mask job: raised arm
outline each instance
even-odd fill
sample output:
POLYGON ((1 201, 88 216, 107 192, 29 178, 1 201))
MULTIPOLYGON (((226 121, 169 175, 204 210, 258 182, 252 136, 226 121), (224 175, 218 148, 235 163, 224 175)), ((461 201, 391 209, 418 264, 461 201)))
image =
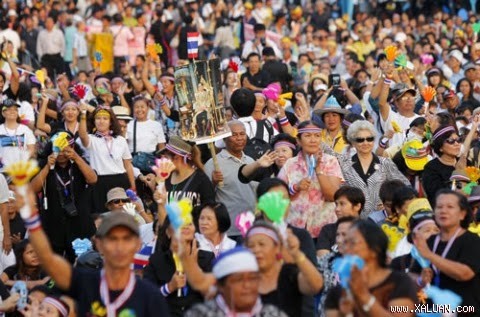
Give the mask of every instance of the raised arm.
POLYGON ((86 106, 83 102, 80 106, 81 114, 80 118, 79 131, 79 136, 84 147, 88 148, 90 144, 89 136, 87 130, 87 124, 86 119, 87 121, 87 115, 86 106))
MULTIPOLYGON (((40 260, 41 265, 50 277, 55 281, 55 285, 65 291, 69 290, 71 284, 72 268, 68 261, 53 252, 47 237, 44 231, 41 227, 40 219, 38 213, 31 215, 28 219, 25 219, 25 223, 29 230, 29 239, 40 260)), ((25 208, 22 204, 27 204, 31 211, 36 210, 35 203, 36 200, 35 195, 31 189, 29 189, 27 201, 19 201, 22 206, 20 207, 25 208)))
POLYGON ((180 256, 187 279, 190 286, 205 296, 210 292, 216 283, 215 277, 210 273, 206 273, 202 271, 198 264, 197 258, 198 256, 198 251, 195 240, 192 244, 183 244, 183 249, 184 251, 180 256))
POLYGON ((10 88, 14 96, 16 96, 18 92, 19 88, 19 85, 20 77, 16 64, 7 56, 7 61, 11 70, 10 84, 10 88))

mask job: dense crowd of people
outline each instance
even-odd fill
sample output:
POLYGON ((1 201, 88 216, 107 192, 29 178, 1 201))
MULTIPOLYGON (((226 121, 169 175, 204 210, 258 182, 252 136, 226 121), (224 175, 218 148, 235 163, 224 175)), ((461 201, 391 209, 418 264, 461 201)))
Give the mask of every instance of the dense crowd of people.
POLYGON ((2 2, 0 9, 0 220, 0 312, 9 316, 96 316, 100 317, 161 316, 417 316, 446 304, 460 316, 480 316, 480 68, 478 1, 384 0, 369 1, 289 0, 237 0, 169 1, 35 0, 2 2), (186 112, 175 76, 176 67, 193 63, 190 36, 196 34, 199 60, 219 59, 222 78, 218 96, 230 132, 211 147, 185 140, 183 116, 186 112), (23 160, 36 160, 39 168, 26 187, 16 182, 8 166, 23 160), (173 211, 184 203, 192 207, 191 219, 184 215, 180 224, 173 211), (165 163, 165 175, 155 170, 165 163))

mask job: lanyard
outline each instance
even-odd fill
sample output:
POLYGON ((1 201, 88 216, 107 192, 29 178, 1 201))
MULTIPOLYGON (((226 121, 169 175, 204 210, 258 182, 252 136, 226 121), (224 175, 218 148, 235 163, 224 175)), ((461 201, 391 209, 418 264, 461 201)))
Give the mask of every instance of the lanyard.
POLYGON ((107 309, 107 317, 116 317, 116 311, 125 304, 125 303, 131 296, 134 290, 136 283, 136 279, 134 273, 130 271, 130 277, 127 285, 123 291, 116 299, 113 303, 110 303, 109 291, 105 275, 105 270, 101 270, 100 294, 101 298, 107 309))
MULTIPOLYGON (((442 258, 445 258, 459 233, 461 232, 462 228, 458 228, 455 232, 453 236, 449 239, 446 246, 441 255, 442 258)), ((436 266, 432 264, 432 267, 436 274, 435 281, 436 286, 439 286, 440 278, 439 279, 440 272, 436 266)), ((433 253, 436 253, 436 251, 440 241, 440 234, 438 234, 435 239, 433 249, 433 253)))
POLYGON ((5 125, 4 126, 5 132, 8 137, 12 140, 12 145, 13 147, 18 146, 19 148, 23 146, 22 145, 19 136, 17 135, 18 125, 17 126, 15 129, 14 134, 12 135, 9 133, 5 125), (16 143, 15 141, 14 139, 16 139, 16 143))
POLYGON ((57 172, 55 172, 55 175, 58 181, 63 188, 63 190, 65 197, 68 197, 70 192, 69 191, 68 186, 71 184, 72 180, 72 168, 70 167, 68 171, 69 177, 68 181, 66 182, 65 183, 57 172))
POLYGON ((97 132, 94 134, 98 137, 103 138, 106 144, 107 149, 109 153, 110 158, 114 159, 113 158, 113 138, 108 134, 103 134, 99 132, 97 132))

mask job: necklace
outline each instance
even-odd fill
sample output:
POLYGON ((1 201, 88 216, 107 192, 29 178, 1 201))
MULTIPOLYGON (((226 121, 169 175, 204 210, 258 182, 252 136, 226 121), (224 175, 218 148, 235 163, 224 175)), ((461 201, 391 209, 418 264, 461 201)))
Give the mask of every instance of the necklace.
POLYGON ((12 143, 13 148, 14 147, 18 145, 18 147, 21 147, 21 143, 17 134, 17 131, 19 126, 18 123, 14 131, 13 135, 9 133, 9 132, 6 125, 4 125, 5 132, 6 134, 10 139, 12 143))

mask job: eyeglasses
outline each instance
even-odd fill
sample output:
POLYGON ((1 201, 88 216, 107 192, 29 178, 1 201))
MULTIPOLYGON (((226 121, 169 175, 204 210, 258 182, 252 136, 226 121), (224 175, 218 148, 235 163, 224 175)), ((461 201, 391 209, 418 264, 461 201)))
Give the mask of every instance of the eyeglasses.
POLYGON ((362 143, 366 141, 370 143, 374 141, 375 139, 372 135, 371 137, 361 138, 355 138, 355 142, 358 143, 362 143))
POLYGON ((113 204, 126 203, 130 202, 130 199, 115 199, 111 201, 113 204))
POLYGON ((451 145, 453 145, 455 143, 461 144, 461 142, 462 142, 460 138, 450 138, 446 140, 445 141, 445 142, 451 145))

